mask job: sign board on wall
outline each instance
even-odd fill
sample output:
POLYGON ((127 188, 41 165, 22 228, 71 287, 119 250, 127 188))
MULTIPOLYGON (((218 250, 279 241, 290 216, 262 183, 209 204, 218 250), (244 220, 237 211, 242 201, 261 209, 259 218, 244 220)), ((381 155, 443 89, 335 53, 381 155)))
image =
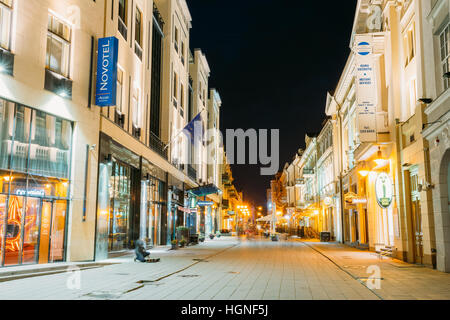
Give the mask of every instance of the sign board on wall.
POLYGON ((376 114, 378 102, 378 90, 373 53, 373 48, 371 42, 371 37, 364 36, 360 37, 356 36, 356 42, 357 44, 354 50, 356 55, 356 86, 357 106, 356 110, 357 114, 357 122, 359 137, 360 142, 377 142, 376 114))
POLYGON ((102 107, 116 106, 117 90, 117 73, 118 51, 118 40, 116 37, 100 38, 98 44, 97 74, 96 89, 96 105, 102 107))
POLYGON ((379 174, 376 180, 375 185, 375 190, 377 201, 380 207, 384 209, 388 208, 392 204, 393 196, 393 182, 391 178, 390 178, 388 174, 383 172, 379 174))

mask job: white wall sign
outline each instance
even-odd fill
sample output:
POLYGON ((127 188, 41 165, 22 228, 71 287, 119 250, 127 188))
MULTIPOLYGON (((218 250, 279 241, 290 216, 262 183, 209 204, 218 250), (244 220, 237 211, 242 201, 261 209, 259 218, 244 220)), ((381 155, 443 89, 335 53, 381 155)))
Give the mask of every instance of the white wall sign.
POLYGON ((360 142, 377 142, 376 116, 376 112, 378 101, 378 91, 373 54, 373 49, 370 37, 360 37, 356 36, 356 46, 354 49, 356 56, 356 83, 357 105, 357 122, 359 137, 360 142))
POLYGON ((380 173, 377 178, 375 184, 375 189, 377 201, 380 207, 384 209, 388 208, 392 204, 393 196, 393 182, 392 180, 387 173, 380 173))

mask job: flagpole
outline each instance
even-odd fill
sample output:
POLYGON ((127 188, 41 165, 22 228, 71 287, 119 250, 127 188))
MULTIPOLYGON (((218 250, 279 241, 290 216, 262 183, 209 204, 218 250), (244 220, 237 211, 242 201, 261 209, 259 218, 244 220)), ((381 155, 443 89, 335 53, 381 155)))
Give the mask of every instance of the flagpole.
MULTIPOLYGON (((174 138, 164 147, 163 151, 165 151, 174 141, 184 130, 187 127, 185 126, 184 128, 180 130, 174 138)), ((204 108, 192 119, 194 119, 204 111, 206 110, 206 107, 202 107, 204 108)))

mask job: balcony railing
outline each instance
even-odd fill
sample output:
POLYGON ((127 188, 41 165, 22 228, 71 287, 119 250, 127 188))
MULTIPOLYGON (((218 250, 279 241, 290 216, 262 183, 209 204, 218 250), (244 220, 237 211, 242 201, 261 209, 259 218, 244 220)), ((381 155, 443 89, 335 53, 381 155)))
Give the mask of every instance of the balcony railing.
POLYGON ((119 16, 118 23, 118 29, 119 31, 126 41, 127 41, 127 37, 128 33, 127 27, 120 17, 119 16))
POLYGON ((152 150, 156 152, 165 159, 168 160, 168 152, 166 148, 165 150, 165 146, 163 142, 157 136, 150 132, 150 138, 149 145, 152 150))
POLYGON ((305 169, 307 168, 303 169, 303 174, 304 176, 309 175, 314 175, 314 169, 305 169))
POLYGON ((3 73, 13 76, 14 64, 14 54, 8 51, 1 49, 0 50, 0 64, 1 68, 0 72, 3 73))
POLYGON ((189 165, 187 166, 188 174, 189 178, 190 178, 195 181, 197 181, 197 172, 195 168, 191 165, 189 165))
POLYGON ((141 47, 138 42, 135 42, 135 53, 138 57, 141 61, 142 59, 143 51, 141 47))

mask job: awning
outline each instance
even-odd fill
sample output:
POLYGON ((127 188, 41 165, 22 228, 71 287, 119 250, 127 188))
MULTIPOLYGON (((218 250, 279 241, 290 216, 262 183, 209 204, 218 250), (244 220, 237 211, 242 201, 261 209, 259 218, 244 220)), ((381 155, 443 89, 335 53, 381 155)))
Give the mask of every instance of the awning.
POLYGON ((220 193, 221 190, 218 188, 213 184, 209 184, 209 185, 202 186, 188 190, 187 191, 193 194, 198 197, 203 197, 212 194, 220 193))

